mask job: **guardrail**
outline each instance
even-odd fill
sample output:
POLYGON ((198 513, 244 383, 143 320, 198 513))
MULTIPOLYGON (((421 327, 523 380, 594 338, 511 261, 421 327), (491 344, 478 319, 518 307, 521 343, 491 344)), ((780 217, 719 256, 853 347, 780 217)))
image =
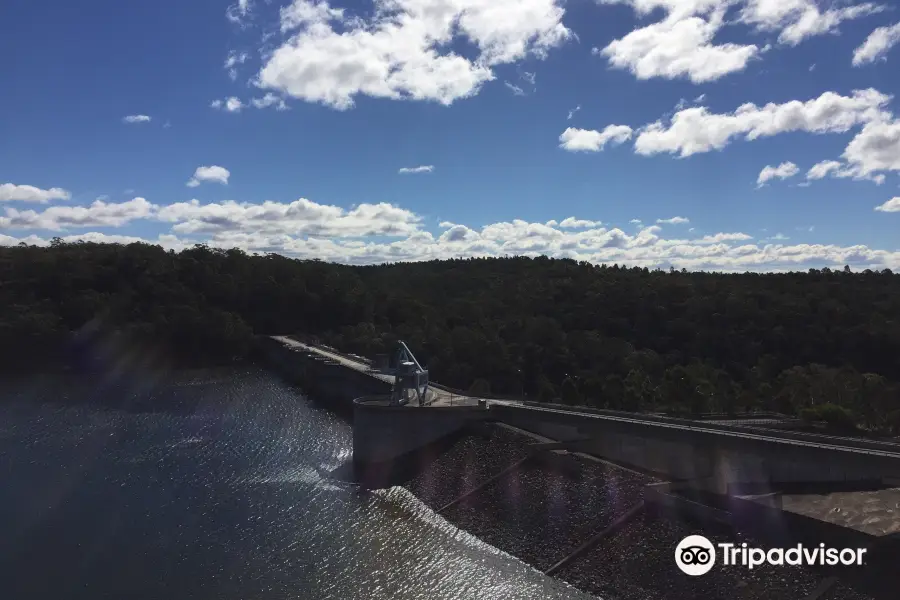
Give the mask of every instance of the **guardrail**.
POLYGON ((527 401, 523 403, 525 408, 532 408, 579 414, 593 414, 599 417, 607 417, 691 428, 699 430, 720 431, 740 434, 744 433, 782 439, 859 449, 895 453, 900 453, 900 442, 873 440, 804 432, 795 432, 742 425, 722 424, 679 418, 618 411, 609 411, 601 409, 580 410, 579 407, 527 401))
POLYGON ((518 395, 484 394, 475 394, 472 392, 440 384, 433 382, 429 382, 429 386, 455 395, 464 396, 475 398, 483 398, 489 400, 498 400, 522 402, 522 396, 518 395))
POLYGON ((327 352, 358 363, 370 366, 373 364, 373 360, 364 357, 343 352, 326 345, 318 343, 315 343, 300 336, 294 335, 289 335, 284 337, 286 337, 292 340, 311 347, 321 349, 327 352))

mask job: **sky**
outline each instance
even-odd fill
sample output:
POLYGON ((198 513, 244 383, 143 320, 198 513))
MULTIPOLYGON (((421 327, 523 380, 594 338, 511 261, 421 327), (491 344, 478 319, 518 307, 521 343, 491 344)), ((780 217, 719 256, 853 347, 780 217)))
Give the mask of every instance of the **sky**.
POLYGON ((900 268, 900 9, 894 1, 734 0, 158 0, 152 2, 3 0, 0 14, 0 245, 47 244, 51 239, 126 242, 142 240, 177 250, 197 244, 357 264, 483 256, 544 255, 602 264, 721 271, 785 271, 850 265, 853 270, 900 268))

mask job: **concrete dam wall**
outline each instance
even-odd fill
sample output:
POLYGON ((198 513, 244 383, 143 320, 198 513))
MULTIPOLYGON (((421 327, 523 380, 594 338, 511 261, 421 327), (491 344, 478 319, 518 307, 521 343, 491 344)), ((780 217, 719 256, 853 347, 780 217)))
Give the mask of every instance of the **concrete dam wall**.
POLYGON ((720 493, 728 493, 730 488, 749 483, 802 483, 878 480, 899 469, 896 461, 875 455, 869 456, 848 452, 844 449, 819 445, 792 444, 788 441, 767 439, 761 436, 731 435, 726 431, 681 428, 623 419, 590 419, 583 415, 534 409, 530 407, 494 404, 489 411, 496 420, 562 442, 569 442, 567 448, 603 457, 614 462, 665 475, 672 480, 689 480, 699 487, 720 493))
POLYGON ((305 393, 327 407, 350 415, 353 410, 353 399, 364 396, 391 394, 391 385, 384 381, 355 370, 346 368, 332 361, 327 360, 315 354, 287 346, 272 338, 263 337, 258 340, 258 348, 265 362, 279 372, 289 382, 302 388, 305 393))

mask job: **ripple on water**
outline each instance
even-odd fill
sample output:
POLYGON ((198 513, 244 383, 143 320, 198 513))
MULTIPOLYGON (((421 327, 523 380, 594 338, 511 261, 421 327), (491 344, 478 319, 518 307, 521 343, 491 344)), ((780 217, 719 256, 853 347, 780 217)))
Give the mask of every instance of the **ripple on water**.
POLYGON ((0 496, 0 590, 1 598, 203 598, 260 600, 298 598, 370 599, 581 598, 585 595, 456 528, 400 487, 369 494, 328 475, 351 457, 351 428, 336 416, 314 408, 278 380, 262 372, 249 371, 226 378, 221 372, 128 386, 124 389, 66 379, 67 397, 80 399, 66 408, 49 403, 61 397, 47 381, 21 387, 16 395, 0 396, 0 454, 4 467, 0 496), (143 406, 174 405, 178 410, 155 412, 98 408, 91 399, 114 405, 121 399, 109 396, 140 388, 143 406))

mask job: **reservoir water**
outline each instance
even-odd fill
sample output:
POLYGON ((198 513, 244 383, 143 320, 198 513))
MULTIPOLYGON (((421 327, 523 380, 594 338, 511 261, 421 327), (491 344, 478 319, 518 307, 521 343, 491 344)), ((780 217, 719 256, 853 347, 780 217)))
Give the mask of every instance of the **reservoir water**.
POLYGON ((184 599, 237 600, 302 599, 542 599, 590 597, 449 525, 402 487, 367 493, 331 474, 350 460, 352 435, 349 423, 307 401, 296 391, 265 371, 245 369, 158 375, 59 376, 0 381, 0 598, 13 600, 52 599, 184 599))

